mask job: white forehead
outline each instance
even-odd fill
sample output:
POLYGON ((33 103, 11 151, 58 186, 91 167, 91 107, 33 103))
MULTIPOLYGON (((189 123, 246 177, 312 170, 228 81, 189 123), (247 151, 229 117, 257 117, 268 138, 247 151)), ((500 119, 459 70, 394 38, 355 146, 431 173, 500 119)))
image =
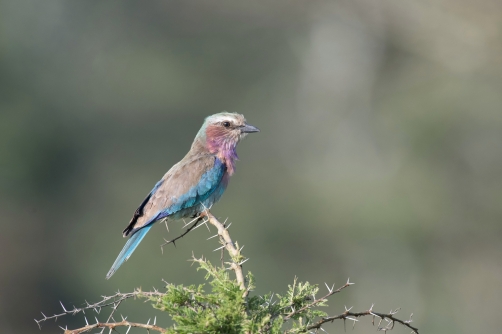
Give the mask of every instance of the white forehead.
POLYGON ((220 122, 227 121, 240 124, 241 123, 245 123, 245 119, 244 116, 236 113, 223 112, 221 113, 215 114, 210 116, 206 118, 206 122, 213 123, 218 123, 220 122))

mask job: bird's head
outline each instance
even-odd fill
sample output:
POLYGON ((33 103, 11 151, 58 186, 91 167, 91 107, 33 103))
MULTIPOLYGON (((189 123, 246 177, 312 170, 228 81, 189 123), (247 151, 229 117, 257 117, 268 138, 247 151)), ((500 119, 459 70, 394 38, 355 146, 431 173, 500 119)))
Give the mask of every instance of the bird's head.
POLYGON ((235 113, 222 112, 207 117, 197 136, 205 145, 210 152, 217 155, 222 161, 226 162, 230 172, 232 173, 233 171, 234 160, 238 159, 235 150, 236 146, 240 140, 244 138, 248 133, 259 132, 259 129, 246 123, 246 120, 243 115, 235 113))

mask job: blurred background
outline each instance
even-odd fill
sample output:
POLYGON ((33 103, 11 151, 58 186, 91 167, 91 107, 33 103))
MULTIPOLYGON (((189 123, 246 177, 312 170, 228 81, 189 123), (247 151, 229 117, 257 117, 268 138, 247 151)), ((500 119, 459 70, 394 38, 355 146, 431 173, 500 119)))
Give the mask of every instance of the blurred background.
MULTIPOLYGON (((342 285, 348 277, 357 284, 330 300, 329 314, 340 314, 345 304, 363 312, 372 304, 382 313, 401 306, 400 318, 408 319, 410 312, 421 333, 494 333, 500 330, 499 311, 502 307, 502 19, 502 1, 435 0, 229 1, 17 1, 0 2, 0 219, 0 320, 2 333, 49 333, 61 331, 57 326, 76 328, 85 325, 83 314, 43 323, 41 332, 33 319, 61 311, 60 300, 69 308, 123 290, 163 288, 162 278, 176 284, 203 283, 203 275, 187 262, 193 252, 219 262, 218 243, 205 228, 198 229, 161 253, 159 244, 181 232, 182 222, 172 222, 169 234, 161 224, 149 234, 128 262, 108 281, 104 277, 125 242, 120 234, 139 204, 162 175, 187 152, 205 116, 224 110, 240 112, 262 132, 248 137, 238 148, 241 161, 225 195, 212 213, 233 222, 230 232, 251 259, 243 267, 256 275, 259 294, 271 291, 283 293, 295 276, 313 283, 342 285)), ((156 314, 158 325, 168 326, 167 316, 138 301, 129 301, 118 309, 132 321, 145 322, 156 314)), ((370 318, 362 318, 353 333, 374 333, 370 318)), ((343 322, 327 325, 327 332, 343 332, 343 322)), ((395 333, 409 333, 404 328, 396 327, 395 333)))

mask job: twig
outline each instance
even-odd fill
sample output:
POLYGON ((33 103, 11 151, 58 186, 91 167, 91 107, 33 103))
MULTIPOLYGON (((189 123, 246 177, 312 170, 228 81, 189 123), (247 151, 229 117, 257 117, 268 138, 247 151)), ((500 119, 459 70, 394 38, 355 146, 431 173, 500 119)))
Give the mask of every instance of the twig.
POLYGON ((167 333, 167 330, 155 325, 144 324, 140 323, 135 323, 124 320, 120 322, 108 323, 100 323, 98 322, 94 324, 90 324, 84 327, 78 329, 70 330, 65 330, 64 334, 78 334, 87 332, 95 328, 109 328, 111 332, 117 327, 130 327, 128 328, 135 327, 142 328, 155 331, 162 333, 167 333))
POLYGON ((188 225, 193 222, 194 222, 186 231, 179 236, 171 240, 168 240, 164 239, 165 241, 166 242, 160 245, 162 251, 163 253, 163 247, 168 244, 171 243, 172 243, 176 246, 175 242, 183 237, 195 228, 203 219, 201 216, 199 216, 187 224, 188 225))

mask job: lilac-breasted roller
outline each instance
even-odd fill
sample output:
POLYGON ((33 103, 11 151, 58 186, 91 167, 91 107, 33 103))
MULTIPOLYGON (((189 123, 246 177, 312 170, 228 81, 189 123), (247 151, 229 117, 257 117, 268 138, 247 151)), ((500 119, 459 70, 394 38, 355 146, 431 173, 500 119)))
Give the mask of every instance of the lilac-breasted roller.
POLYGON ((130 236, 105 278, 109 279, 115 272, 131 255, 155 222, 166 219, 170 220, 195 217, 219 200, 226 188, 230 177, 234 172, 237 158, 236 149, 237 144, 249 133, 258 132, 257 128, 246 123, 244 116, 236 113, 223 112, 207 117, 195 138, 190 150, 184 158, 172 167, 154 187, 135 212, 130 222, 123 232, 123 237, 130 236))

